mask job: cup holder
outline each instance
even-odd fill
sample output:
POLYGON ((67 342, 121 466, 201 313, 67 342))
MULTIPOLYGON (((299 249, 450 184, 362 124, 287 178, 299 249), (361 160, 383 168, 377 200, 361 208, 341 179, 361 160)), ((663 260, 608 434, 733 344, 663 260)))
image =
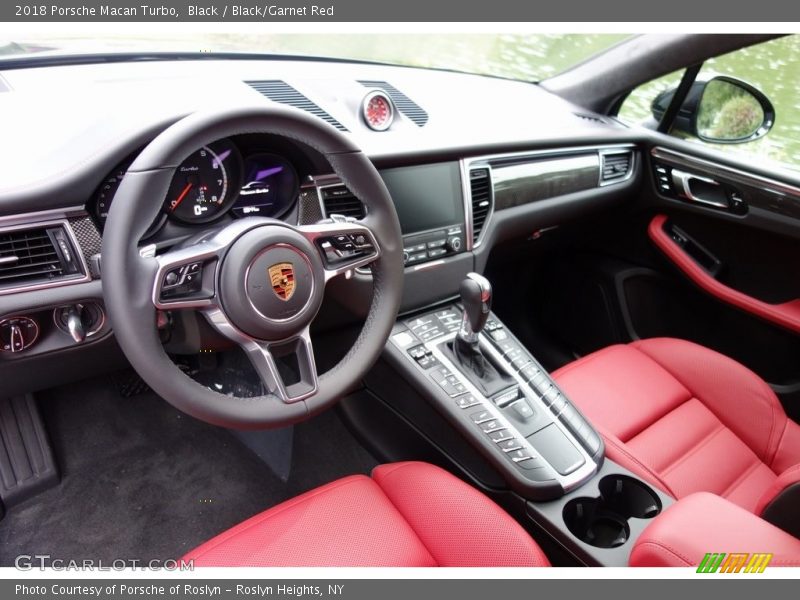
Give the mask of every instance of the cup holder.
POLYGON ((563 510, 563 518, 568 528, 577 538, 590 545, 601 548, 614 548, 622 545, 630 538, 630 526, 628 522, 630 518, 651 519, 661 512, 662 505, 658 497, 651 488, 639 480, 623 475, 610 475, 602 478, 599 484, 600 496, 596 498, 582 497, 574 499, 567 503, 563 510))
POLYGON ((601 479, 599 486, 601 497, 608 506, 612 508, 626 519, 632 518, 647 519, 653 518, 661 512, 661 503, 658 497, 652 489, 640 480, 622 475, 610 475, 601 479))

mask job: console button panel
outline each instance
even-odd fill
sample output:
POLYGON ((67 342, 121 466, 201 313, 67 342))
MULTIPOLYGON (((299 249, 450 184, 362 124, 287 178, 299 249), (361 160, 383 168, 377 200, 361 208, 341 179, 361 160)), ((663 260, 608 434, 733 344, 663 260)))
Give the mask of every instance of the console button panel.
POLYGON ((489 398, 482 395, 447 357, 441 348, 455 338, 461 322, 461 309, 455 305, 430 312, 398 322, 390 339, 391 344, 401 351, 406 360, 423 378, 434 399, 445 413, 451 414, 465 433, 483 440, 478 446, 486 449, 495 462, 505 465, 523 478, 534 490, 541 485, 543 490, 541 498, 555 497, 579 486, 594 474, 602 461, 603 449, 601 438, 561 391, 549 375, 494 315, 490 315, 480 340, 481 350, 498 368, 512 376, 516 383, 489 398))

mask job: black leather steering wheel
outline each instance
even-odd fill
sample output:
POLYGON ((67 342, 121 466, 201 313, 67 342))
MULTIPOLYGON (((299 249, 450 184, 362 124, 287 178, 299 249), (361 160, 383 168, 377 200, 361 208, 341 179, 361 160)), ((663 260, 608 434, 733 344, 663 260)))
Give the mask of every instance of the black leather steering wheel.
POLYGON ((102 278, 105 302, 118 343, 134 368, 152 389, 182 411, 204 421, 228 427, 250 429, 277 427, 297 422, 332 405, 361 378, 379 356, 389 336, 399 308, 403 279, 402 238, 394 204, 376 169, 351 140, 324 122, 296 109, 259 106, 197 112, 175 123, 153 140, 131 165, 117 192, 108 217, 102 242, 102 278), (273 219, 248 217, 217 228, 188 244, 158 255, 154 246, 140 247, 140 240, 163 207, 170 183, 178 165, 192 152, 221 138, 252 133, 275 134, 305 143, 323 154, 342 181, 367 207, 363 220, 332 218, 313 225, 294 226, 273 219), (217 331, 242 347, 269 393, 260 397, 240 398, 217 393, 186 376, 166 354, 156 329, 157 310, 198 310, 217 331), (373 301, 360 335, 347 355, 331 370, 318 376, 308 329, 322 302, 325 285, 328 280, 365 264, 372 266, 373 301), (296 376, 287 382, 276 367, 276 357, 288 355, 296 362, 296 376), (346 252, 331 243, 341 234, 355 242, 346 252), (174 284, 192 272, 194 285, 174 284))

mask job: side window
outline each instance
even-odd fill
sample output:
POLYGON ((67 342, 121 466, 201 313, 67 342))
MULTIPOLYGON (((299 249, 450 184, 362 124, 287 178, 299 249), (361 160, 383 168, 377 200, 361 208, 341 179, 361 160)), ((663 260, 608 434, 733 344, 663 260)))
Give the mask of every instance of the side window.
MULTIPOLYGON (((711 143, 683 131, 674 131, 672 134, 718 150, 761 162, 775 163, 785 168, 800 171, 800 98, 796 91, 800 82, 800 36, 794 34, 738 50, 706 61, 698 77, 698 81, 708 80, 716 76, 729 76, 748 83, 766 96, 774 107, 774 126, 764 137, 741 143, 711 143)), ((730 132, 739 127, 746 129, 750 119, 755 119, 759 112, 742 98, 732 96, 725 86, 720 85, 708 89, 699 110, 697 121, 697 129, 711 131, 724 127, 730 132), (712 103, 726 109, 718 111, 721 117, 712 124, 707 109, 712 103)), ((677 87, 683 71, 641 85, 628 96, 619 111, 619 118, 627 123, 646 124, 655 122, 651 108, 654 101, 663 91, 677 87)))

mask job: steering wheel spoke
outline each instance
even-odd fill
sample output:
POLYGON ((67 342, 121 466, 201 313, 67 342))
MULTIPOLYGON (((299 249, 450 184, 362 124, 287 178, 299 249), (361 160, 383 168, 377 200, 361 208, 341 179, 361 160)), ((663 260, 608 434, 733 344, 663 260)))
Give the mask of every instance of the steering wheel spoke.
POLYGON ((238 330, 218 307, 204 311, 209 321, 217 330, 240 346, 244 351, 266 389, 286 403, 297 402, 315 394, 318 388, 318 379, 309 328, 305 328, 296 336, 275 342, 269 342, 255 339, 238 330))
POLYGON ((375 236, 370 228, 356 221, 343 218, 337 218, 310 225, 301 226, 297 228, 315 247, 319 253, 324 265, 326 282, 334 277, 348 272, 360 267, 365 267, 377 259, 381 252, 375 236))

